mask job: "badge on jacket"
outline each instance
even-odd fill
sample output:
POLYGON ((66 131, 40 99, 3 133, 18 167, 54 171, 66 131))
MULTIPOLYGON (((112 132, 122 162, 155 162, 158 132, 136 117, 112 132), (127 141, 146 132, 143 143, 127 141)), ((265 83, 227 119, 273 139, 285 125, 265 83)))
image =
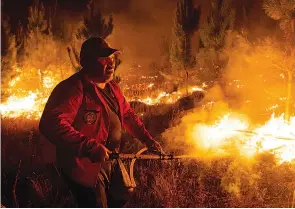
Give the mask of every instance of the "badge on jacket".
POLYGON ((94 124, 97 119, 97 116, 95 112, 91 111, 87 112, 86 113, 84 116, 84 122, 89 125, 94 124))

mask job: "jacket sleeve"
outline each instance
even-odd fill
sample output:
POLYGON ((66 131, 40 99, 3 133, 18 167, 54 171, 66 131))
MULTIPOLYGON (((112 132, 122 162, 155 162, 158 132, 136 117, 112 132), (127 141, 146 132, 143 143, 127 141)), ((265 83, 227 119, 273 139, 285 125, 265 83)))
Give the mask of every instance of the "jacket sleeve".
POLYGON ((134 137, 138 139, 142 142, 145 143, 149 142, 154 141, 153 138, 145 127, 143 123, 132 108, 131 108, 129 103, 126 100, 120 88, 117 84, 115 84, 116 88, 121 96, 122 108, 122 116, 123 114, 122 123, 124 128, 134 137))
POLYGON ((39 126, 39 130, 42 135, 48 139, 51 143, 69 150, 70 151, 79 156, 81 153, 81 149, 87 137, 78 131, 74 129, 72 125, 79 108, 82 102, 83 94, 83 88, 82 83, 72 83, 67 80, 62 82, 55 87, 48 100, 40 120, 39 126))

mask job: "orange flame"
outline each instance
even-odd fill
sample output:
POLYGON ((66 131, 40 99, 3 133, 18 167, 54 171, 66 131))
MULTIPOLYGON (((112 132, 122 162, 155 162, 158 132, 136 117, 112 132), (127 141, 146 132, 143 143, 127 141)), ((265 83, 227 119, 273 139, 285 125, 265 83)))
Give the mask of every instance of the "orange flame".
POLYGON ((252 136, 248 143, 248 147, 255 147, 258 152, 268 151, 273 153, 279 157, 280 162, 290 162, 295 159, 295 117, 291 117, 290 122, 284 121, 284 114, 280 115, 279 117, 275 117, 273 113, 270 120, 265 123, 262 127, 257 128, 253 131, 258 134, 252 136))
MULTIPOLYGON (((172 93, 171 94, 166 92, 160 92, 158 95, 158 96, 151 98, 153 97, 148 97, 140 99, 136 99, 135 101, 139 101, 144 103, 148 105, 166 104, 170 104, 174 103, 179 99, 184 96, 185 96, 185 90, 183 89, 180 90, 172 93)), ((197 86, 192 86, 191 88, 190 86, 188 90, 189 94, 190 94, 196 91, 204 91, 203 89, 197 86)), ((153 84, 149 84, 148 87, 152 85, 153 84)), ((130 100, 132 101, 133 99, 131 98, 130 100)))
POLYGON ((48 93, 52 90, 56 83, 56 81, 52 77, 45 76, 43 79, 43 84, 44 92, 36 91, 26 91, 17 87, 17 83, 22 79, 19 76, 9 82, 9 86, 14 89, 10 89, 11 92, 17 92, 10 96, 5 103, 0 104, 1 117, 6 118, 13 118, 24 117, 28 119, 32 119, 37 120, 40 118, 45 105, 48 98, 48 93), (21 94, 22 96, 18 95, 21 94))
POLYGON ((198 144, 200 146, 206 149, 213 148, 219 148, 227 144, 228 142, 227 140, 233 138, 231 137, 236 137, 242 133, 238 133, 234 130, 245 130, 249 127, 248 122, 236 116, 235 117, 229 114, 227 114, 219 121, 215 122, 215 124, 211 125, 201 124, 197 124, 193 127, 192 134, 193 137, 198 144))
POLYGON ((21 98, 19 98, 15 96, 10 96, 5 104, 0 104, 0 110, 2 117, 16 118, 17 117, 23 116, 27 118, 28 119, 38 119, 41 115, 41 114, 38 102, 38 92, 29 92, 29 95, 25 97, 21 98))
MULTIPOLYGON (((218 153, 224 153, 228 151, 229 147, 238 145, 240 152, 245 155, 250 156, 263 152, 270 152, 275 154, 278 158, 280 162, 290 162, 295 160, 295 117, 291 117, 290 123, 285 121, 283 115, 276 117, 273 114, 269 120, 263 126, 259 126, 251 129, 250 123, 247 118, 242 115, 230 113, 225 115, 218 121, 213 124, 197 124, 189 131, 194 143, 203 149, 214 149, 218 153)), ((11 95, 5 103, 0 104, 0 108, 1 116, 11 118, 23 117, 30 119, 38 120, 40 117, 48 97, 48 95, 44 92, 34 91, 25 92, 21 91, 24 96, 11 95)), ((150 105, 168 103, 169 104, 176 102, 177 100, 185 95, 185 90, 184 89, 171 93, 161 92, 155 97, 150 97, 139 99, 137 100, 150 105)), ((57 82, 52 77, 43 77, 43 88, 49 93, 57 82)), ((10 87, 16 88, 17 84, 22 78, 17 77, 9 83, 10 87)), ((189 93, 196 91, 203 91, 203 89, 197 86, 189 87, 189 93)), ((146 88, 151 88, 154 83, 149 83, 146 88)))
POLYGON ((199 147, 206 150, 213 149, 218 153, 225 153, 228 147, 237 146, 241 154, 249 156, 253 156, 258 153, 266 152, 270 152, 276 155, 280 163, 295 161, 295 117, 291 117, 290 123, 284 120, 284 114, 276 118, 273 113, 270 119, 264 125, 249 131, 250 126, 248 121, 241 116, 227 114, 220 120, 213 125, 199 124, 195 125, 191 132, 192 139, 199 147))
MULTIPOLYGON (((5 118, 16 118, 22 116, 29 119, 34 119, 38 120, 39 119, 44 108, 46 102, 48 98, 49 94, 57 82, 53 77, 45 76, 42 83, 44 88, 47 90, 47 94, 44 92, 42 93, 38 91, 34 92, 30 91, 26 93, 22 93, 26 96, 16 96, 14 95, 10 96, 6 102, 0 105, 1 116, 5 118)), ((184 90, 180 90, 171 94, 164 92, 160 92, 158 96, 153 98, 152 97, 148 97, 141 99, 137 99, 137 101, 140 101, 149 105, 162 104, 170 104, 175 102, 186 94, 184 90)), ((197 86, 189 87, 189 93, 196 91, 203 91, 203 89, 197 86)), ((16 83, 21 80, 20 77, 17 77, 9 83, 10 86, 15 88, 16 83)), ((147 85, 147 88, 150 88, 155 84, 151 83, 147 85)), ((131 102, 134 98, 128 98, 131 102)))

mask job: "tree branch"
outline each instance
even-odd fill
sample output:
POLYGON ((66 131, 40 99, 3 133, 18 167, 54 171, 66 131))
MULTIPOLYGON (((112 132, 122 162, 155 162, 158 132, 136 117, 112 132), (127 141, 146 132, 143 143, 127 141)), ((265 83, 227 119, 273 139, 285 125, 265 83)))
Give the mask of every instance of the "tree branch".
POLYGON ((286 72, 290 71, 286 69, 275 64, 273 64, 273 66, 285 72, 286 72))

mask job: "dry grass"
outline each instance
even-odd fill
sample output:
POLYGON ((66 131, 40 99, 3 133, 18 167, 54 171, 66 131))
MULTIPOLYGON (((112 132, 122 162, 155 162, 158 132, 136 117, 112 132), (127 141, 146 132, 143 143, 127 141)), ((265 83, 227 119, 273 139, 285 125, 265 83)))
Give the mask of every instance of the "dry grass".
MULTIPOLYGON (((245 164, 243 160, 233 157, 226 157, 208 160, 200 160, 150 161, 137 161, 135 167, 135 175, 138 186, 136 192, 127 205, 127 207, 291 207, 294 203, 293 196, 295 185, 295 164, 287 163, 277 165, 272 154, 263 153, 251 164, 245 164)), ((75 207, 75 203, 68 189, 59 175, 54 163, 54 149, 48 142, 41 137, 37 130, 37 121, 17 120, 11 120, 3 119, 2 124, 2 180, 2 204, 8 207, 75 207), (13 203, 16 198, 18 205, 13 203), (20 159, 22 163, 19 167, 20 159)), ((129 153, 139 148, 141 144, 127 144, 129 153)))
POLYGON ((213 160, 208 162, 192 160, 188 161, 160 162, 140 162, 136 174, 139 182, 137 192, 133 198, 128 204, 129 207, 291 207, 292 190, 295 186, 294 178, 295 174, 295 167, 287 164, 275 166, 270 169, 266 169, 260 166, 268 156, 261 155, 261 161, 257 161, 257 165, 250 169, 240 164, 239 159, 227 158, 213 160))

